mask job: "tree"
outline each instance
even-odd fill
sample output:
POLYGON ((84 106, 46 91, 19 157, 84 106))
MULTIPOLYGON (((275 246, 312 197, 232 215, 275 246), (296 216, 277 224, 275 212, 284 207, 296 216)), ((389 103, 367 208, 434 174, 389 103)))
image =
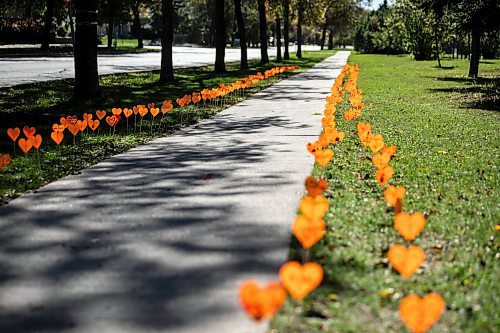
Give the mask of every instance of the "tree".
POLYGON ((162 35, 161 42, 162 40, 161 58, 160 81, 165 82, 170 82, 174 81, 173 62, 172 51, 174 28, 174 24, 173 20, 174 16, 174 9, 173 0, 162 0, 162 6, 161 10, 162 14, 162 35))
POLYGON ((237 23, 240 40, 241 57, 240 64, 240 70, 248 70, 247 49, 247 41, 246 37, 245 24, 242 12, 241 5, 241 0, 234 0, 235 14, 236 19, 237 23))
POLYGON ((141 50, 144 46, 143 41, 143 35, 142 28, 140 20, 140 15, 139 11, 140 1, 136 0, 133 0, 131 4, 133 16, 133 29, 135 37, 138 39, 138 44, 137 48, 141 50))
POLYGON ((77 99, 88 99, 97 95, 99 90, 99 83, 97 61, 97 0, 75 0, 76 20, 76 25, 74 53, 75 71, 75 76, 74 97, 77 99))
POLYGON ((289 0, 284 0, 284 45, 284 57, 285 61, 290 59, 289 54, 289 37, 290 23, 289 25, 290 19, 290 4, 289 0))
POLYGON ((215 24, 215 40, 216 48, 215 71, 218 72, 225 72, 225 56, 226 36, 225 23, 224 16, 225 18, 224 5, 224 0, 215 0, 215 18, 214 16, 215 24))
POLYGON ((269 63, 268 50, 268 37, 267 32, 266 11, 266 7, 265 0, 257 0, 258 4, 259 20, 259 34, 260 38, 261 60, 261 65, 269 63))
POLYGON ((296 54, 297 58, 301 59, 302 57, 302 27, 304 16, 304 5, 303 0, 298 0, 298 11, 297 32, 297 49, 296 54))
POLYGON ((43 50, 48 50, 49 48, 50 41, 52 28, 52 24, 54 15, 55 5, 55 0, 47 0, 47 2, 44 20, 44 30, 42 43, 41 48, 43 50))
POLYGON ((280 62, 282 61, 281 46, 281 21, 280 14, 278 10, 276 10, 276 29, 277 49, 277 61, 280 62))

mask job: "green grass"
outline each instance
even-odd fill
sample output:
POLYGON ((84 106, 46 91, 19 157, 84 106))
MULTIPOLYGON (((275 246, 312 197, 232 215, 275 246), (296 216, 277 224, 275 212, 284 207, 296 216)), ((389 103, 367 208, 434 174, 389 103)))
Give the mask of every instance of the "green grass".
MULTIPOLYGON (((79 102, 72 100, 73 79, 16 86, 11 88, 0 89, 0 152, 13 154, 12 142, 6 134, 8 127, 34 126, 43 137, 44 141, 38 155, 36 151, 23 156, 19 148, 11 164, 0 172, 0 204, 5 203, 25 192, 36 189, 45 184, 94 164, 108 157, 148 141, 156 137, 166 135, 182 127, 214 114, 222 109, 220 105, 205 108, 182 116, 174 109, 164 120, 160 130, 158 126, 161 114, 156 119, 156 129, 151 134, 148 121, 144 125, 148 130, 133 132, 133 115, 130 119, 130 131, 126 131, 125 120, 121 121, 114 136, 109 135, 107 124, 101 124, 101 135, 78 135, 76 145, 72 144, 71 134, 65 131, 65 144, 58 147, 50 140, 51 124, 58 122, 61 116, 76 115, 80 118, 83 113, 94 113, 96 109, 110 111, 112 107, 126 107, 153 102, 159 105, 165 100, 178 98, 187 93, 217 86, 221 83, 231 83, 251 74, 281 65, 299 65, 302 72, 335 52, 330 51, 304 52, 303 60, 294 58, 284 63, 273 62, 263 67, 254 62, 246 73, 238 70, 238 64, 228 64, 228 71, 224 74, 214 74, 212 66, 176 70, 174 83, 162 84, 158 82, 159 76, 158 71, 100 76, 100 96, 91 101, 79 102)), ((294 74, 293 72, 287 72, 277 77, 266 80, 247 90, 244 95, 233 94, 226 98, 225 105, 230 105, 250 96, 258 91, 294 74)))
MULTIPOLYGON (((366 108, 360 121, 372 123, 374 132, 383 134, 386 144, 395 144, 399 149, 391 164, 395 170, 395 175, 389 184, 406 186, 405 211, 420 211, 429 216, 423 233, 413 242, 426 250, 426 262, 416 274, 406 281, 387 264, 386 253, 391 244, 405 244, 393 226, 393 212, 386 208, 383 192, 374 179, 375 170, 370 161, 371 152, 361 145, 355 133, 355 124, 344 122, 337 113, 338 127, 346 132, 346 140, 335 147, 334 161, 325 171, 315 168, 313 175, 327 177, 330 185, 326 194, 332 206, 325 217, 328 227, 327 235, 311 250, 312 260, 321 264, 326 272, 324 283, 301 303, 289 300, 270 325, 277 332, 407 332, 398 315, 399 301, 411 292, 423 295, 431 291, 439 292, 447 302, 446 313, 429 332, 498 332, 500 324, 498 282, 500 271, 498 249, 500 245, 495 227, 500 221, 499 198, 499 163, 500 131, 499 96, 500 60, 481 62, 480 68, 481 80, 465 79, 468 63, 460 60, 444 61, 445 69, 437 69, 434 62, 415 62, 406 57, 354 54, 349 61, 360 65, 359 87, 363 90, 366 108), (389 291, 388 298, 378 295, 381 290, 389 291)), ((298 259, 304 255, 294 239, 290 258, 298 259)))

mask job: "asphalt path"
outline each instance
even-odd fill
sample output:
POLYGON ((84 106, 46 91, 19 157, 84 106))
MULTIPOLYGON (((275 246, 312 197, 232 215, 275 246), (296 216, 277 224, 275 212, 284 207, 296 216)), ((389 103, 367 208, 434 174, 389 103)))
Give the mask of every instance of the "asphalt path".
MULTIPOLYGON (((15 58, 0 58, 0 88, 7 87, 23 84, 70 78, 74 78, 74 64, 73 57, 17 57, 15 58)), ((161 56, 160 52, 149 52, 145 53, 135 53, 115 55, 98 55, 98 70, 100 75, 117 73, 159 70, 160 68, 161 56)), ((173 47, 173 56, 174 68, 183 68, 213 64, 215 60, 215 48, 183 47, 173 47)), ((225 62, 239 61, 240 57, 240 49, 226 49, 225 62)), ((250 48, 248 54, 248 59, 256 59, 260 58, 260 49, 250 48)), ((303 50, 312 50, 319 49, 319 47, 306 45, 303 50)), ((269 48, 269 56, 276 56, 276 48, 269 48)), ((293 46, 290 50, 294 50, 293 46)))
POLYGON ((306 72, 287 79, 212 117, 167 137, 161 138, 108 159, 79 173, 52 183, 32 193, 21 196, 0 208, 0 332, 144 333, 149 332, 194 333, 245 333, 264 332, 267 323, 255 324, 243 314, 238 301, 238 287, 248 278, 263 282, 276 280, 279 268, 287 259, 292 225, 300 198, 304 193, 304 180, 310 174, 314 160, 306 149, 306 143, 316 139, 320 133, 322 112, 334 80, 347 60, 349 52, 341 51, 306 72))

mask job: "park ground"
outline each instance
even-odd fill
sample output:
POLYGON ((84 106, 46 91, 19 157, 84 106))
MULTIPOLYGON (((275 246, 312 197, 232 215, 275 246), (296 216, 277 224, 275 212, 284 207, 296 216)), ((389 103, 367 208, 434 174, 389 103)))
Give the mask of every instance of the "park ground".
MULTIPOLYGON (((363 90, 366 108, 360 121, 372 124, 374 132, 383 134, 386 144, 394 144, 399 149, 392 164, 396 172, 391 184, 406 186, 407 192, 404 210, 420 211, 428 216, 427 227, 415 243, 425 249, 427 260, 416 275, 405 281, 387 264, 386 253, 390 245, 402 241, 393 226, 392 213, 388 213, 382 193, 373 176, 374 171, 370 160, 371 156, 359 143, 354 124, 343 122, 337 114, 338 129, 346 131, 346 139, 336 147, 335 156, 326 173, 330 186, 327 194, 331 208, 325 217, 328 226, 326 235, 312 250, 311 260, 320 263, 325 271, 325 282, 300 304, 290 300, 271 323, 272 332, 400 332, 405 331, 397 313, 399 301, 410 293, 424 294, 431 291, 439 292, 447 302, 446 312, 430 332, 497 332, 500 324, 498 313, 499 295, 495 292, 500 269, 498 262, 498 233, 494 226, 500 219, 499 198, 500 96, 500 60, 482 61, 480 65, 481 78, 476 80, 466 78, 468 62, 460 60, 445 61, 443 69, 438 69, 435 62, 425 61, 417 62, 405 56, 365 55, 353 54, 348 61, 361 67, 358 87, 363 90)), ((300 257, 300 246, 292 239, 291 259, 300 257)), ((326 174, 316 168, 313 175, 326 174)))

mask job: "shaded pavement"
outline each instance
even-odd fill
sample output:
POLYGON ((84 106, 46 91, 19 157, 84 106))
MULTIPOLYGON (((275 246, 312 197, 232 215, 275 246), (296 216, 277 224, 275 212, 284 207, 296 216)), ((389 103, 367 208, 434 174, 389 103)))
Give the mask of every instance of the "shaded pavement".
POLYGON ((0 208, 0 332, 215 332, 263 332, 267 326, 254 324, 240 311, 237 295, 239 284, 249 277, 262 281, 276 280, 279 266, 287 259, 291 227, 303 189, 303 182, 311 170, 314 161, 305 148, 306 143, 317 138, 326 96, 350 53, 341 51, 308 71, 283 81, 216 115, 169 137, 161 138, 111 158, 81 172, 52 183, 33 193, 25 195, 0 208))

